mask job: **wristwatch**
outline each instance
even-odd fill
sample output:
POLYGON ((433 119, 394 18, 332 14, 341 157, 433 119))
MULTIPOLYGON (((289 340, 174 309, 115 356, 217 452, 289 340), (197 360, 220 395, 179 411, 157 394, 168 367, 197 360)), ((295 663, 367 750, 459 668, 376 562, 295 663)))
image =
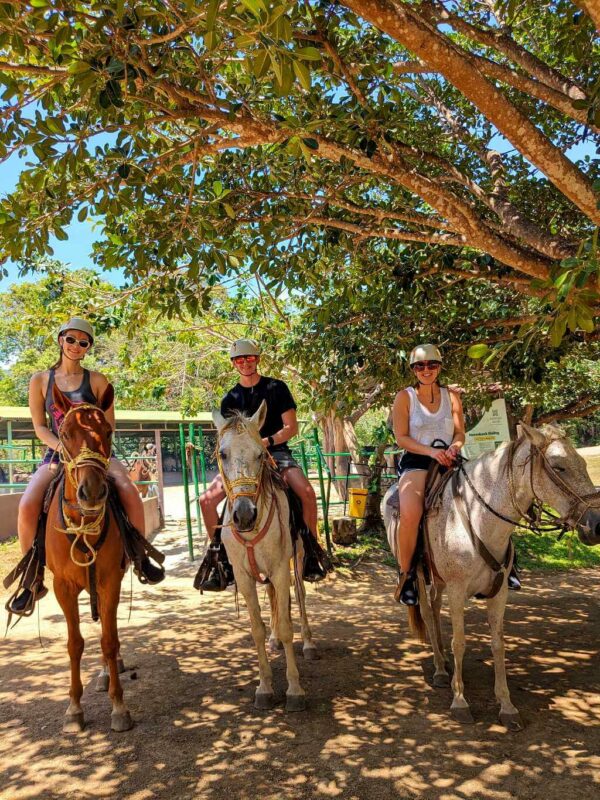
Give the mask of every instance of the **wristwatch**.
POLYGON ((270 435, 270 436, 267 437, 268 442, 271 447, 275 445, 275 441, 274 437, 270 435))

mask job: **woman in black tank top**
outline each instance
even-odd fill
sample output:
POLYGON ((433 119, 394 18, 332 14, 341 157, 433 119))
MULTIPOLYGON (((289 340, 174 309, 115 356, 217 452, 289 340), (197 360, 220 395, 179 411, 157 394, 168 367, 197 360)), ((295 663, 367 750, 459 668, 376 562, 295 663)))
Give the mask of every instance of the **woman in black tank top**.
MULTIPOLYGON (((93 328, 87 321, 80 318, 73 318, 59 328, 58 337, 60 359, 48 370, 34 374, 29 385, 29 405, 36 434, 48 448, 41 464, 32 477, 20 501, 18 516, 18 535, 23 554, 28 552, 33 542, 45 492, 56 473, 58 462, 58 433, 61 417, 53 402, 52 388, 55 384, 72 402, 96 404, 110 383, 103 374, 84 369, 81 363, 92 345, 94 338, 93 328)), ((126 513, 133 526, 144 536, 145 530, 143 505, 138 490, 130 479, 122 463, 113 457, 110 461, 109 474, 113 479, 126 513)), ((164 576, 164 572, 146 559, 141 571, 150 583, 158 583, 164 576)), ((31 602, 31 592, 27 589, 13 601, 14 611, 18 613, 31 602)), ((46 593, 42 582, 43 570, 37 585, 33 590, 34 600, 46 593)), ((108 423, 115 428, 114 409, 114 405, 105 412, 108 423)))

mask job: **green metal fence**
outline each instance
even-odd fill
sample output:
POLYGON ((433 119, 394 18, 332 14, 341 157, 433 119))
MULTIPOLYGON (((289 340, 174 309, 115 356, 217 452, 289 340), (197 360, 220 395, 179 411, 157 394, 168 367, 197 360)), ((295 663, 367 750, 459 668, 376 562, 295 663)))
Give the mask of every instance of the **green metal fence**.
POLYGON ((194 561, 194 546, 191 513, 191 505, 195 504, 196 520, 198 535, 201 540, 203 531, 200 504, 200 484, 205 491, 207 487, 207 465, 205 449, 205 440, 203 430, 201 426, 192 422, 187 425, 187 440, 184 422, 179 424, 179 433, 182 469, 182 476, 184 491, 189 558, 194 561), (190 497, 189 479, 191 470, 194 489, 194 496, 190 497), (190 468, 188 468, 188 454, 190 463, 190 468))

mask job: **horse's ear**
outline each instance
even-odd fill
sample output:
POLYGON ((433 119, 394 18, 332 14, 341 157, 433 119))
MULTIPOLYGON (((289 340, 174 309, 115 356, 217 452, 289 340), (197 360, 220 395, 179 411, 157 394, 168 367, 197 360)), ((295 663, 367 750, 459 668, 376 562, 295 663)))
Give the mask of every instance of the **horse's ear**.
POLYGON ((52 388, 53 402, 58 411, 63 415, 66 415, 69 410, 73 407, 73 403, 65 396, 55 383, 54 383, 52 388))
POLYGON ((226 425, 227 421, 220 412, 219 410, 215 409, 212 413, 212 418, 216 428, 219 433, 225 425, 226 425))
POLYGON ((546 438, 542 431, 526 424, 525 422, 520 422, 517 428, 518 436, 523 436, 533 443, 536 447, 543 448, 546 446, 547 442, 546 438))
POLYGON ((255 424, 260 432, 264 424, 266 418, 267 410, 267 405, 266 400, 262 400, 261 404, 255 414, 250 418, 250 422, 255 424))
POLYGON ((113 383, 109 383, 104 392, 98 404, 100 409, 105 412, 113 406, 114 402, 114 388, 112 384, 113 383))

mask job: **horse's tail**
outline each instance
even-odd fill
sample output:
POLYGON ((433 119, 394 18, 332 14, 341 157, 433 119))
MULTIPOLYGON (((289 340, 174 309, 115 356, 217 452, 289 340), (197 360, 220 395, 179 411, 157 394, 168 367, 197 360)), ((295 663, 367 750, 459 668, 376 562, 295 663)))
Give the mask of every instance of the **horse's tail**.
POLYGON ((427 631, 420 609, 419 605, 407 606, 409 627, 412 634, 422 643, 428 642, 427 631))

